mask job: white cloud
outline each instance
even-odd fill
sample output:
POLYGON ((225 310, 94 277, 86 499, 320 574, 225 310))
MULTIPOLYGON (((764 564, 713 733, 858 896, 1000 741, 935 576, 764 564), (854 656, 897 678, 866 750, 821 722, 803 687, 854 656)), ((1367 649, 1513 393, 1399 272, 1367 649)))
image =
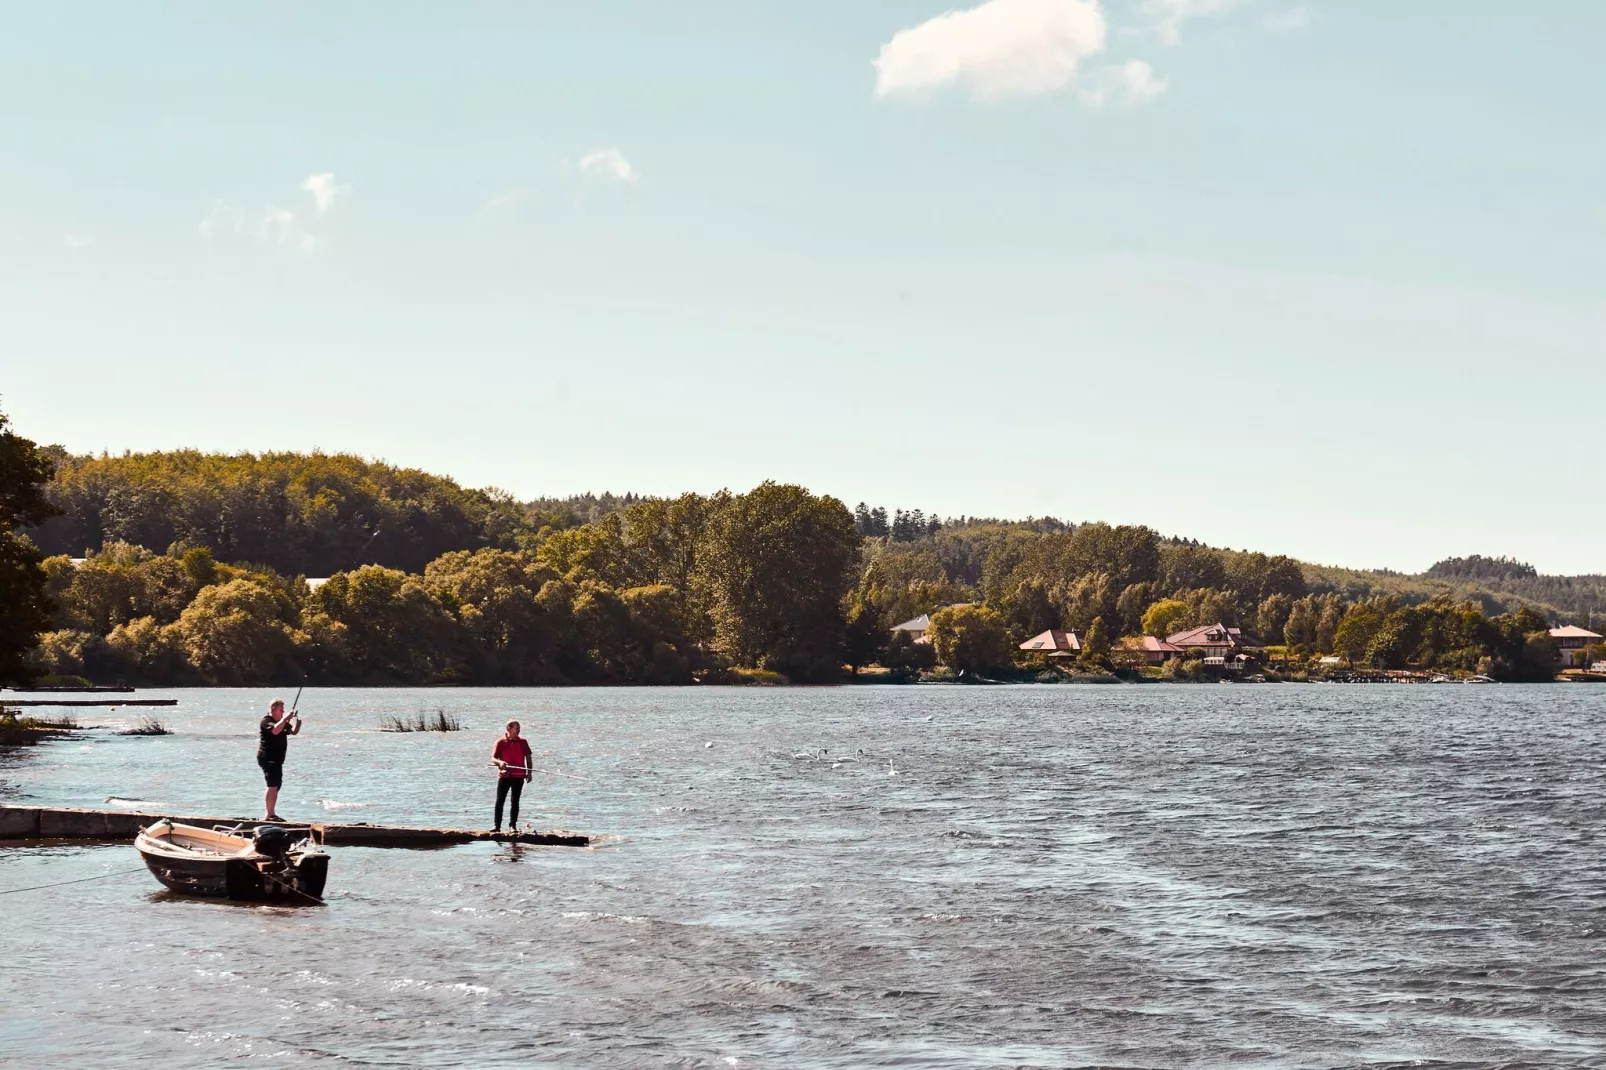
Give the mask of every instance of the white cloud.
POLYGON ((311 194, 314 199, 316 211, 320 214, 328 212, 335 204, 337 200, 349 196, 351 189, 350 185, 337 183, 333 171, 309 175, 302 185, 302 190, 311 194))
POLYGON ((1222 15, 1242 5, 1246 0, 1144 0, 1143 11, 1149 18, 1154 31, 1164 43, 1174 45, 1180 43, 1182 26, 1186 21, 1222 15))
POLYGON ((617 148, 607 148, 596 150, 580 158, 578 166, 582 174, 608 181, 624 183, 634 183, 640 178, 639 173, 617 148))
POLYGON ((64 237, 64 244, 67 249, 75 251, 86 248, 92 244, 93 238, 87 234, 75 233, 67 233, 64 237))
POLYGON ((1273 32, 1296 32, 1310 28, 1314 21, 1314 16, 1310 8, 1303 4, 1271 13, 1264 20, 1265 28, 1273 32))
POLYGON ((315 236, 308 232, 293 211, 278 206, 268 205, 259 210, 248 210, 220 201, 214 201, 207 215, 197 227, 201 237, 209 241, 252 240, 271 246, 296 248, 305 253, 312 253, 318 244, 315 236))
POLYGON ((1114 102, 1139 104, 1164 93, 1168 86, 1167 80, 1157 76, 1149 62, 1134 59, 1118 65, 1106 66, 1092 73, 1087 86, 1078 92, 1084 103, 1094 107, 1114 102))
POLYGON ((513 213, 524 199, 524 189, 515 187, 503 191, 486 198, 476 214, 482 218, 498 217, 513 213))
POLYGON ((873 64, 876 71, 876 97, 926 91, 955 82, 964 86, 975 96, 983 100, 1060 91, 1073 81, 1080 61, 1103 50, 1108 28, 1098 0, 988 0, 976 7, 947 13, 895 34, 881 49, 873 64))

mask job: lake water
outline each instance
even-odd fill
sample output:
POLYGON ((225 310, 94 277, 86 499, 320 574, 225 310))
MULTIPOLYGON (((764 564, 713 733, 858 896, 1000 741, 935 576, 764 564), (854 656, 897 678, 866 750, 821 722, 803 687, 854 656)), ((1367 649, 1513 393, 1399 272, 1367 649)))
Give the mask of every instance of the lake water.
MULTIPOLYGON (((305 732, 291 742, 281 811, 287 818, 488 825, 494 782, 485 762, 504 718, 521 718, 542 766, 587 778, 537 777, 524 802, 537 824, 606 835, 599 850, 465 846, 434 851, 333 848, 327 906, 295 909, 188 900, 161 893, 129 845, 0 848, 0 890, 112 874, 57 890, 0 896, 0 1062, 27 1067, 575 1066, 796 1067, 1523 1065, 1606 1065, 1606 687, 1268 685, 548 690, 317 690, 304 695, 305 732), (446 735, 379 734, 379 717, 440 707, 461 717, 468 730, 446 735)), ((120 737, 104 731, 0 756, 0 796, 9 801, 252 814, 262 805, 254 736, 266 691, 178 691, 172 737, 120 737)))

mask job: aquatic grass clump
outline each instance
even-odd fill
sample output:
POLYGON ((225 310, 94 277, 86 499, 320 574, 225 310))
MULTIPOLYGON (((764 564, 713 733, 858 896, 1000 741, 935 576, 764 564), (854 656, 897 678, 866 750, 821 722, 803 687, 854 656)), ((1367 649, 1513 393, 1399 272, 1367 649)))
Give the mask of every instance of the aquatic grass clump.
POLYGON ((43 731, 68 732, 80 730, 81 725, 76 715, 68 713, 53 717, 42 717, 30 716, 22 718, 22 724, 27 727, 43 731))
POLYGON ((730 670, 730 683, 761 686, 787 686, 791 681, 784 675, 775 671, 756 668, 735 667, 730 670))
POLYGON ((422 732, 454 732, 463 730, 462 722, 455 716, 438 707, 432 715, 421 710, 410 719, 398 716, 381 717, 380 731, 401 733, 422 732))
POLYGON ((174 734, 163 722, 153 715, 146 715, 133 725, 118 734, 126 736, 158 736, 174 734))
POLYGON ((51 737, 68 734, 81 728, 77 718, 69 714, 56 718, 21 717, 15 708, 0 706, 0 745, 29 745, 51 737))

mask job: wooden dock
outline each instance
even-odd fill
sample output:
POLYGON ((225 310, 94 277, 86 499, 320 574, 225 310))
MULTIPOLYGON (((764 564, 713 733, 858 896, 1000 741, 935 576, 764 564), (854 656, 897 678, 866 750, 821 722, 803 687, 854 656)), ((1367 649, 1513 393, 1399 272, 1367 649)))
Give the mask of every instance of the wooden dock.
MULTIPOLYGON (((235 817, 201 816, 132 811, 0 804, 0 843, 34 840, 131 841, 139 830, 165 817, 175 822, 209 828, 217 825, 255 827, 269 822, 235 817)), ((418 848, 442 847, 482 841, 507 842, 547 846, 590 847, 592 837, 560 830, 494 835, 485 830, 396 827, 362 823, 354 824, 284 821, 273 824, 310 829, 316 841, 325 845, 418 848)))
POLYGON ((179 704, 179 699, 18 699, 0 698, 0 707, 173 707, 179 704))

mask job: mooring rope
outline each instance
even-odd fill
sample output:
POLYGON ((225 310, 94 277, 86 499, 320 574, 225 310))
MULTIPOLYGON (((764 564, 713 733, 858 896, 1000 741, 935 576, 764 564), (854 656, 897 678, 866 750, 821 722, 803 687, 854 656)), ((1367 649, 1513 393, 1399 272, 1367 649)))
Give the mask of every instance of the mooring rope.
POLYGON ((118 876, 145 871, 146 867, 142 866, 88 877, 42 885, 8 889, 0 889, 0 895, 48 889, 118 876))

